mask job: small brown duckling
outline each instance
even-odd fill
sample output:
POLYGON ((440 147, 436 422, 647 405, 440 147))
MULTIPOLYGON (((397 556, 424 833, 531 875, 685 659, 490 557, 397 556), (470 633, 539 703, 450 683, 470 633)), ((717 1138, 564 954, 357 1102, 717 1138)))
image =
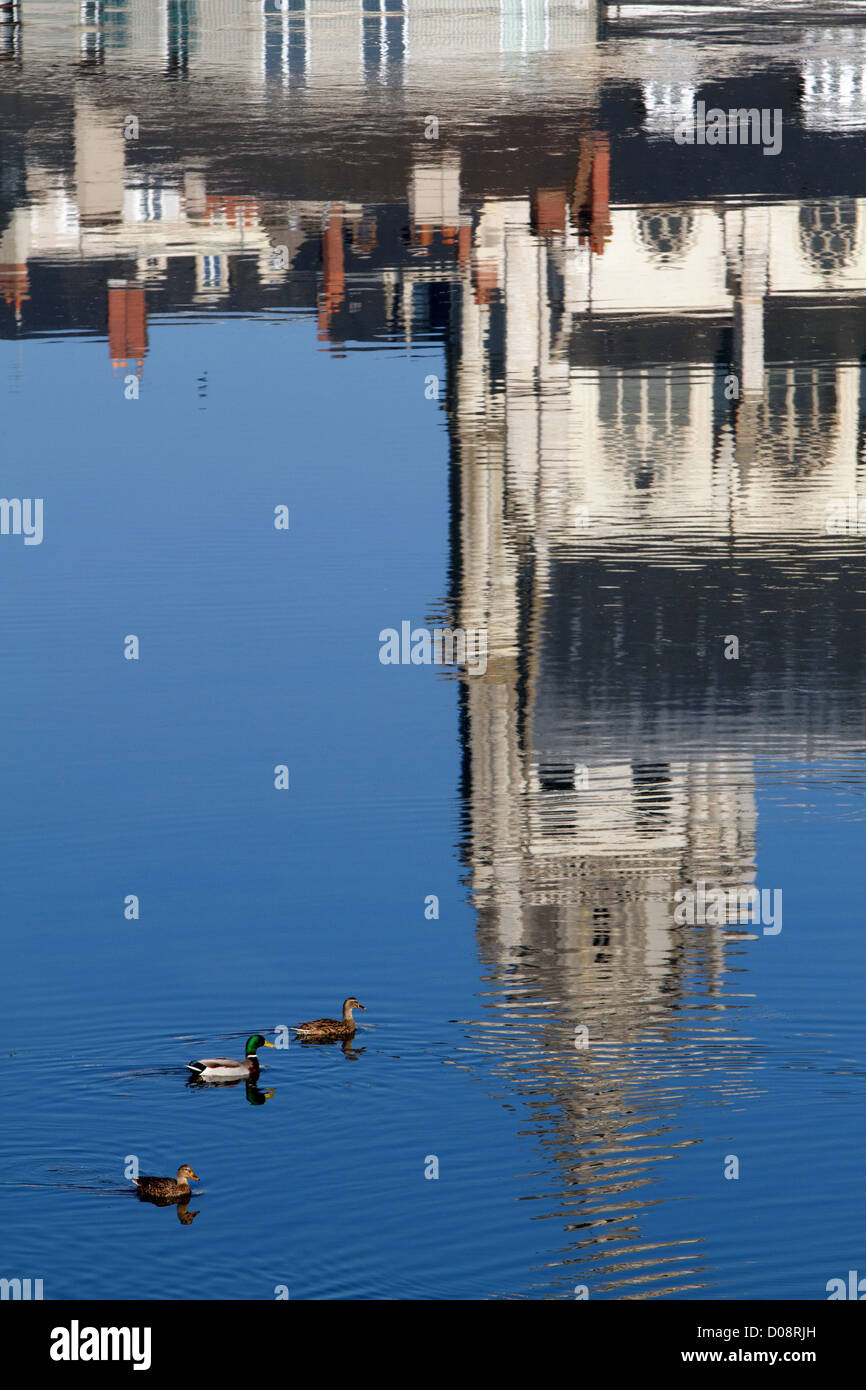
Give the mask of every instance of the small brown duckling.
POLYGON ((365 1007, 354 997, 348 997, 343 1004, 342 1020, 323 1018, 296 1025, 293 1031, 304 1041, 310 1040, 327 1041, 351 1038, 355 1033, 356 1027, 352 1011, 357 1008, 365 1012, 365 1007))
POLYGON ((140 1194, 144 1196, 159 1198, 168 1198, 183 1197, 188 1199, 191 1194, 189 1179, 200 1181, 199 1177, 189 1165, 184 1164, 179 1167, 176 1180, 170 1178, 147 1175, 143 1175, 134 1180, 140 1194))

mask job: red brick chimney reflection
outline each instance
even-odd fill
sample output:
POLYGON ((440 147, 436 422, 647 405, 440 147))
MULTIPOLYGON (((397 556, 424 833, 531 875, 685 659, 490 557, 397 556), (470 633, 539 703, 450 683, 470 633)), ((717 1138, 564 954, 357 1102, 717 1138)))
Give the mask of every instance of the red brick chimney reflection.
POLYGON ((342 304, 345 296, 345 275, 343 229, 343 211, 342 206, 329 210, 322 232, 323 290, 319 297, 318 328, 320 341, 327 341, 330 336, 330 326, 332 317, 342 304))
POLYGON ((147 325, 145 291, 143 286, 122 281, 110 281, 108 289, 108 332, 110 356, 114 367, 126 366, 130 359, 134 360, 140 375, 147 349, 147 325))
POLYGON ((25 300, 29 299, 29 274, 27 264, 23 262, 10 264, 0 263, 0 287, 5 303, 12 307, 15 314, 16 322, 20 322, 22 313, 22 306, 25 300))
POLYGON ((567 218, 567 200, 565 191, 558 189, 540 189, 533 194, 531 205, 531 219, 534 230, 540 235, 548 236, 565 233, 567 218))
POLYGON ((602 133, 595 133, 582 140, 575 180, 571 208, 573 222, 578 231, 581 244, 589 243, 592 252, 601 255, 612 230, 610 215, 610 146, 608 136, 602 133))

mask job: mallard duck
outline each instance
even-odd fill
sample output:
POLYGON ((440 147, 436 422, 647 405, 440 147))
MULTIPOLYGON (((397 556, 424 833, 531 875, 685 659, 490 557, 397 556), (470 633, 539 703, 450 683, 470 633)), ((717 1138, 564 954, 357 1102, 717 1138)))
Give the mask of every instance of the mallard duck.
POLYGON ((224 1057, 208 1058, 189 1062, 187 1065, 197 1078, 208 1081, 250 1079, 254 1080, 258 1075, 260 1068, 257 1051, 260 1047, 275 1047, 259 1033, 255 1033, 246 1040, 245 1059, 241 1061, 224 1057))
POLYGON ((356 1028, 352 1009, 366 1010, 355 997, 351 997, 344 1000, 342 1020, 323 1018, 296 1025, 293 1030, 302 1040, 327 1040, 348 1039, 354 1035, 356 1028))
POLYGON ((141 1195, 158 1198, 168 1198, 183 1197, 188 1199, 191 1194, 189 1179, 200 1181, 199 1177, 189 1165, 184 1164, 179 1167, 176 1180, 171 1178, 145 1175, 140 1176, 133 1180, 141 1195))

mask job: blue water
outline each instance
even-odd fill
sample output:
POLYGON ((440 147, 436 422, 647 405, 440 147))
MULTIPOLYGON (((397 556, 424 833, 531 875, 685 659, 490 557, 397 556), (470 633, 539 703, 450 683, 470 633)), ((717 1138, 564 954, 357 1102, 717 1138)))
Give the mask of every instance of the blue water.
MULTIPOLYGON (((861 207, 849 186, 850 109, 826 130, 809 123, 792 58, 736 18, 724 44, 742 44, 809 155, 672 170, 655 132, 633 153, 642 27, 589 34, 589 49, 608 66, 586 108, 610 136, 612 234, 596 206, 595 302, 580 307, 587 248, 574 237, 572 144, 560 128, 568 232, 542 227, 557 141, 538 113, 580 125, 566 78, 588 82, 578 48, 490 68, 496 97, 521 100, 523 124, 510 125, 483 89, 431 91, 429 74, 352 93, 337 77, 300 96, 297 143, 284 144, 285 91, 246 90, 248 125, 209 151, 210 120, 231 122, 193 61, 188 85, 109 44, 100 89, 47 29, 12 58, 0 214, 0 369, 4 496, 45 499, 43 543, 0 535, 2 970, 0 977, 0 1276, 42 1278, 46 1299, 826 1299, 826 1282, 864 1265, 861 1151, 866 1132, 861 869, 866 786, 861 699, 866 643, 862 539, 826 531, 826 503, 858 485, 863 429, 861 207), (66 243, 45 210, 105 198, 113 163, 81 134, 115 132, 135 90, 145 143, 126 153, 126 185, 173 194, 204 167, 208 195, 246 197, 250 246, 228 252, 228 297, 195 299, 193 269, 223 227, 220 207, 164 235, 107 204, 66 243), (707 249, 697 285, 735 284, 742 211, 789 200, 798 234, 768 275, 760 391, 729 408, 722 383, 737 354, 736 305, 665 305, 651 278, 707 249), (242 1052, 252 1031, 279 1043, 299 1020, 334 1014, 352 993, 365 1005, 353 1043, 265 1050, 257 1087, 189 1085, 188 1059, 242 1052), (674 892, 699 881, 782 890, 783 930, 674 924, 674 892), (380 632, 479 622, 489 641, 487 672, 380 661, 380 632), (447 110, 453 122, 430 209, 412 183, 441 153, 379 140, 405 111, 447 110), (108 326, 109 278, 147 285, 147 344, 120 367, 108 326), (162 1174, 189 1162, 200 1177, 188 1206, 141 1203, 127 1173, 162 1174), (295 260, 276 286, 265 281, 261 253, 286 237, 295 260), (42 107, 44 63, 57 61, 57 111, 42 107), (658 239, 638 281, 628 249, 658 239), (808 283, 796 252, 825 258, 808 283), (448 188, 460 164, 459 233, 448 188), (729 633, 740 635, 740 660, 722 655, 729 633), (62 146, 76 116, 76 160, 62 146)), ((712 67, 696 20, 676 55, 712 67)), ((462 80, 471 83, 475 59, 452 37, 462 80)))

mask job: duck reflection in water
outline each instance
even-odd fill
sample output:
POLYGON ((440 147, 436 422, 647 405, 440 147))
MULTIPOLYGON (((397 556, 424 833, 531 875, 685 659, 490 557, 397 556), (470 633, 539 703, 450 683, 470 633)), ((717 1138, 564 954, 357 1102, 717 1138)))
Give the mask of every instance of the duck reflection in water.
POLYGON ((313 1048, 324 1046, 332 1046, 337 1043, 341 1043, 340 1050, 347 1060, 357 1060, 366 1050, 366 1046, 356 1046, 354 1037, 343 1038, 335 1037, 305 1037, 299 1035, 297 1040, 305 1047, 313 1048))
POLYGON ((256 1082, 248 1079, 242 1083, 242 1078, 226 1081, 205 1081, 196 1075, 187 1080, 187 1087, 198 1091, 215 1090, 224 1090, 244 1084, 245 1096, 250 1105, 261 1106, 273 1097, 275 1093, 274 1089, 264 1090, 260 1089, 256 1082))
POLYGON ((139 1197, 140 1201, 160 1207, 171 1206, 175 1207, 180 1225, 190 1225, 201 1212, 189 1210, 190 1196, 184 1198, 178 1197, 156 1197, 141 1193, 139 1197))
POLYGON ((262 1091, 255 1083, 247 1081, 245 1089, 246 1100, 252 1105, 263 1105, 275 1095, 274 1090, 262 1091))

